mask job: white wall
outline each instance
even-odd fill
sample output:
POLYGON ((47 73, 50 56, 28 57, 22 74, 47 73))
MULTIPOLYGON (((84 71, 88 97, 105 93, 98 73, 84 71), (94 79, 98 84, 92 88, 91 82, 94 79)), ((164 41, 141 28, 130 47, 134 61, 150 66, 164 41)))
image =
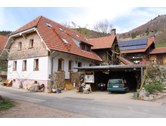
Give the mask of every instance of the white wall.
POLYGON ((29 58, 25 59, 13 60, 9 60, 8 63, 8 67, 7 78, 13 78, 28 79, 43 80, 48 80, 48 69, 49 57, 47 56, 45 57, 41 57, 29 58), (34 59, 39 59, 39 69, 38 71, 34 71, 34 59), (27 69, 26 71, 22 71, 23 60, 27 60, 27 69), (15 71, 13 71, 13 62, 16 61, 17 61, 17 70, 15 71))
MULTIPOLYGON (((77 67, 78 66, 78 62, 82 62, 82 66, 89 66, 89 64, 91 64, 96 65, 90 61, 92 61, 92 60, 85 58, 79 57, 74 55, 63 53, 60 54, 60 55, 54 58, 53 63, 53 72, 57 72, 58 70, 58 59, 62 58, 63 60, 64 58, 64 67, 65 75, 65 79, 70 79, 69 74, 71 72, 68 72, 68 64, 69 60, 72 60, 74 64, 73 68, 75 66, 77 67), (77 61, 77 65, 76 63, 75 61, 77 61)), ((51 65, 49 69, 48 67, 49 71, 49 74, 51 74, 51 65)), ((77 69, 73 69, 73 72, 77 72, 77 69)), ((51 61, 52 60, 48 61, 51 62, 51 61)), ((50 62, 49 64, 51 64, 50 62)))
MULTIPOLYGON (((16 61, 16 60, 9 60, 8 63, 8 67, 7 78, 18 79, 16 78, 24 79, 41 80, 50 80, 49 78, 49 74, 51 74, 51 58, 47 56, 45 57, 38 57, 25 59, 21 59, 17 60, 17 70, 18 71, 13 71, 13 62, 16 61), (39 71, 34 71, 34 59, 39 59, 39 71), (27 69, 26 71, 22 71, 23 60, 27 60, 27 69)), ((78 66, 78 62, 82 62, 82 66, 89 66, 89 64, 91 64, 95 65, 96 64, 92 63, 92 60, 85 58, 69 54, 65 53, 59 53, 61 54, 54 58, 53 63, 53 72, 57 72, 58 70, 58 59, 62 58, 63 60, 64 58, 64 63, 65 79, 70 79, 70 75, 69 77, 70 72, 68 70, 68 66, 69 60, 72 60, 74 64, 73 63, 73 68, 74 66, 76 67, 78 66), (77 60, 77 64, 76 62, 77 60)), ((73 72, 77 72, 77 69, 73 69, 73 72)), ((58 53, 54 54, 57 55, 58 53)))

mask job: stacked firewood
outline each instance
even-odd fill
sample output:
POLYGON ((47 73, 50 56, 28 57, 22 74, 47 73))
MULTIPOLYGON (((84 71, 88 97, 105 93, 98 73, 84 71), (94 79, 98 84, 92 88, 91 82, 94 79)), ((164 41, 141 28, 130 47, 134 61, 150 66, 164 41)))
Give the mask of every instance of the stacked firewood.
POLYGON ((79 82, 79 72, 71 72, 70 75, 71 83, 75 83, 78 84, 79 82))
POLYGON ((63 71, 61 72, 54 72, 54 79, 53 77, 54 83, 57 87, 58 88, 62 89, 62 91, 65 87, 65 72, 63 71))

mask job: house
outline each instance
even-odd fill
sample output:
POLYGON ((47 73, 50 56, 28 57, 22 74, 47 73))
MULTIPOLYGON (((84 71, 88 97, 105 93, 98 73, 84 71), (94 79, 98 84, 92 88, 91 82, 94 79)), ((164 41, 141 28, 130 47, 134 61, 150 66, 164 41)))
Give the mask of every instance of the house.
POLYGON ((139 63, 141 62, 139 61, 150 61, 150 53, 154 48, 155 50, 155 37, 153 34, 150 38, 144 39, 134 40, 126 41, 118 42, 120 49, 121 55, 123 55, 123 57, 136 64, 139 63))
POLYGON ((13 32, 9 34, 9 37, 3 50, 2 55, 8 49, 8 67, 7 78, 13 80, 13 86, 18 87, 22 82, 23 87, 27 84, 32 83, 35 81, 39 82, 39 84, 43 84, 47 86, 53 78, 53 72, 65 72, 65 79, 70 79, 70 71, 77 72, 77 70, 72 68, 74 67, 89 66, 99 64, 102 60, 92 49, 92 45, 87 38, 79 33, 53 21, 43 16, 40 16, 35 19, 13 32))
POLYGON ((157 63, 161 65, 166 65, 166 47, 160 47, 162 48, 157 48, 152 50, 150 53, 150 59, 151 61, 155 61, 155 59, 157 63))
POLYGON ((118 65, 119 63, 119 59, 118 61, 117 56, 119 53, 120 52, 118 44, 115 30, 117 29, 112 29, 111 34, 111 36, 102 37, 98 38, 89 39, 89 42, 94 46, 91 48, 97 55, 101 56, 100 57, 103 61, 104 62, 108 65, 118 65))
MULTIPOLYGON (((0 70, 0 76, 4 81, 7 77, 7 68, 6 70, 7 62, 7 52, 3 52, 5 53, 2 55, 0 55, 0 67, 1 65, 0 70)), ((8 37, 6 36, 0 35, 0 53, 1 53, 7 41, 8 37)))

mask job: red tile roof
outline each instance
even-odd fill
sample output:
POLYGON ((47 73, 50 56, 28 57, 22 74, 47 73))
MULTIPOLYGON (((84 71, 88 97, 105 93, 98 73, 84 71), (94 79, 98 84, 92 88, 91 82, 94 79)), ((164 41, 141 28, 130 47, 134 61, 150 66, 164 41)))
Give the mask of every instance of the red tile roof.
POLYGON ((149 38, 148 37, 146 48, 142 49, 128 50, 121 51, 121 53, 131 53, 144 52, 149 48, 152 43, 155 43, 155 41, 149 38))
POLYGON ((17 30, 11 33, 12 34, 19 32, 32 27, 36 26, 36 28, 42 38, 46 44, 49 49, 55 50, 68 53, 77 55, 88 58, 96 60, 101 61, 101 60, 97 54, 92 51, 90 54, 90 52, 82 51, 75 43, 70 37, 70 36, 75 39, 79 41, 81 41, 85 43, 90 44, 85 38, 84 36, 77 32, 66 27, 51 20, 42 16, 40 16, 35 19, 17 30), (63 38, 67 40, 68 44, 64 43, 62 39, 60 38, 63 38), (48 22, 52 27, 48 27, 46 23, 44 22, 48 22), (63 32, 58 28, 59 26, 63 31, 63 32), (76 36, 78 35, 79 37, 76 36))
POLYGON ((92 49, 98 49, 111 48, 114 41, 116 37, 117 36, 106 36, 108 37, 103 37, 99 38, 89 39, 89 41, 87 41, 93 45, 92 49))
POLYGON ((2 51, 8 39, 8 37, 6 36, 0 35, 0 53, 2 51))
POLYGON ((166 53, 166 47, 160 47, 162 48, 157 48, 152 50, 150 53, 151 54, 157 54, 162 53, 166 53))

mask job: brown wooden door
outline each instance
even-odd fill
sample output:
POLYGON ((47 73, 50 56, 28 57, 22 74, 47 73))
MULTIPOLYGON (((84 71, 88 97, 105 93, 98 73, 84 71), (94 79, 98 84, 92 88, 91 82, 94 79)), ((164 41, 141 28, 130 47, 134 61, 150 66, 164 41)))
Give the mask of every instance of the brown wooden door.
POLYGON ((157 64, 163 65, 163 55, 161 54, 162 55, 157 55, 157 64))

